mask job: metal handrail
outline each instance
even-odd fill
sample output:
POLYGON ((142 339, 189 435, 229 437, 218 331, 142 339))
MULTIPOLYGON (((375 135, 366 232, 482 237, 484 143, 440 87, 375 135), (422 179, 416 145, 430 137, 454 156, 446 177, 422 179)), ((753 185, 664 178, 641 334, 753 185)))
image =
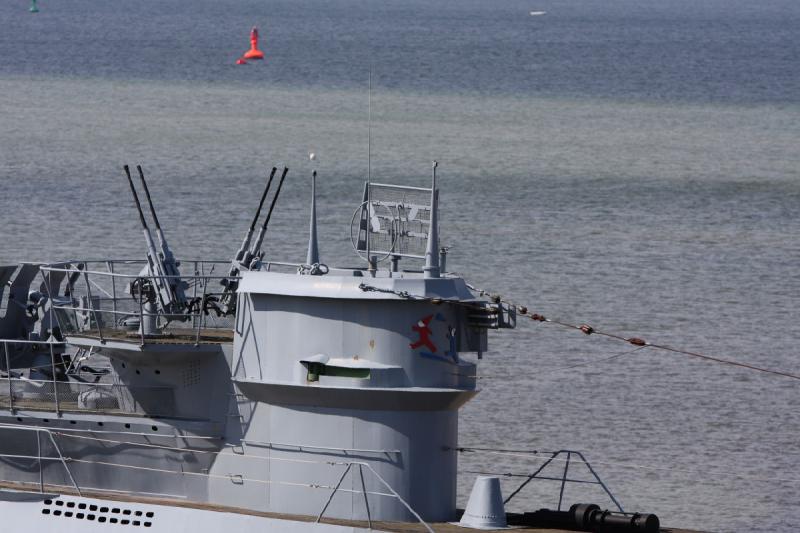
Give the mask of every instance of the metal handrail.
POLYGON ((624 512, 623 508, 593 468, 585 457, 582 452, 574 450, 561 450, 549 452, 550 457, 531 474, 527 476, 521 475, 526 478, 504 501, 504 505, 522 491, 522 489, 535 479, 560 481, 560 485, 558 509, 560 512, 562 504, 565 487, 566 483, 581 483, 596 484, 600 485, 605 492, 617 507, 620 512, 624 512), (595 481, 568 479, 568 473, 571 459, 573 455, 577 456, 586 467, 595 479, 595 481), (561 454, 566 454, 566 458, 563 471, 562 476, 557 478, 548 476, 540 476, 539 474, 561 454))
POLYGON ((60 461, 66 472, 75 490, 79 496, 82 496, 80 488, 75 480, 59 447, 51 431, 45 428, 27 427, 9 424, 0 424, 0 429, 6 429, 37 432, 37 456, 27 456, 4 454, 0 455, 3 457, 10 457, 36 459, 38 460, 40 475, 40 492, 44 494, 44 482, 42 460, 56 460, 60 461), (42 457, 41 450, 40 433, 47 434, 54 448, 58 454, 58 458, 52 457, 42 457))
POLYGON ((395 498, 402 503, 407 510, 423 525, 429 533, 436 533, 420 516, 391 486, 369 463, 361 462, 346 462, 346 467, 329 497, 316 519, 314 523, 319 523, 345 478, 347 474, 353 466, 358 466, 364 499, 368 520, 369 528, 372 528, 371 516, 367 496, 367 492, 364 481, 363 472, 363 468, 367 468, 381 483, 391 494, 395 498))

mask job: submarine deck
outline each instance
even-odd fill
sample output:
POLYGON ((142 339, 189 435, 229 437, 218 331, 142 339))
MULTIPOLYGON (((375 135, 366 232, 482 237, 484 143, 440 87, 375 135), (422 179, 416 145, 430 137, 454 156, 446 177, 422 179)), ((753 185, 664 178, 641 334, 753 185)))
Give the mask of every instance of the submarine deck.
MULTIPOLYGON (((144 344, 169 344, 173 345, 188 344, 224 344, 233 342, 234 334, 233 329, 223 328, 201 328, 198 335, 197 329, 187 328, 171 328, 162 335, 145 335, 144 344)), ((140 344, 143 338, 139 333, 126 330, 109 329, 102 331, 102 337, 96 332, 86 332, 78 334, 70 334, 68 341, 72 344, 81 344, 80 339, 95 341, 117 341, 140 344)))
MULTIPOLYGON (((101 491, 93 491, 81 490, 82 496, 112 501, 118 501, 170 506, 220 512, 241 514, 302 522, 314 522, 317 517, 309 516, 257 511, 235 507, 206 503, 116 493, 112 495, 101 491)), ((389 533, 426 533, 426 528, 420 523, 371 521, 371 530, 389 533)), ((452 523, 427 523, 437 533, 464 533, 475 530, 462 527, 452 523)), ((543 527, 519 526, 512 525, 513 531, 537 533, 567 533, 573 530, 543 527)), ((369 525, 367 521, 329 518, 322 518, 323 523, 368 529, 369 525)), ((34 488, 28 484, 0 481, 0 488, 33 492, 39 492, 38 483, 34 488)), ((52 493, 70 495, 77 495, 76 490, 60 486, 54 486, 44 485, 44 491, 52 493)), ((703 533, 696 530, 666 527, 661 527, 661 533, 703 533)))

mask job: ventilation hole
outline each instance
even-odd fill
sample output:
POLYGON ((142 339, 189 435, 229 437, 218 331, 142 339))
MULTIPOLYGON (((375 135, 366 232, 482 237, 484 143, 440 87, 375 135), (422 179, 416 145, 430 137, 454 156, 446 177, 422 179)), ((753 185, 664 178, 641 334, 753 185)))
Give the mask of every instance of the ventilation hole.
POLYGON ((46 499, 45 501, 44 499, 44 504, 46 505, 50 505, 52 504, 52 500, 50 499, 46 499))
POLYGON ((54 516, 60 516, 61 514, 61 510, 54 510, 53 513, 54 516))
POLYGON ((90 511, 97 511, 98 508, 97 505, 90 505, 89 508, 90 511))
POLYGON ((118 508, 112 508, 111 512, 117 514, 121 513, 120 512, 120 509, 118 508))
POLYGON ((137 375, 140 375, 141 373, 141 371, 137 369, 136 372, 137 375))
POLYGON ((121 526, 122 525, 127 525, 131 522, 129 520, 125 519, 124 519, 120 521, 121 526))
POLYGON ((42 509, 42 514, 50 514, 50 509, 46 508, 44 509, 42 509))
POLYGON ((142 516, 143 512, 138 510, 134 512, 135 516, 142 516))
POLYGON ((114 517, 110 517, 112 518, 109 518, 109 522, 112 523, 117 523, 118 521, 118 519, 114 517))
POLYGON ((108 512, 108 507, 101 507, 100 510, 101 513, 105 513, 108 512))
POLYGON ((79 519, 83 519, 84 517, 84 513, 76 513, 76 518, 79 519))
POLYGON ((132 525, 135 526, 140 526, 140 522, 138 521, 133 521, 132 525))
POLYGON ((70 501, 66 503, 66 506, 70 508, 74 508, 75 506, 75 502, 71 501, 70 501))
POLYGON ((159 375, 161 373, 160 370, 156 369, 155 372, 155 374, 159 375))
POLYGON ((152 512, 147 512, 145 516, 148 518, 152 518, 154 515, 154 513, 152 512))
POLYGON ((17 421, 21 422, 23 421, 22 417, 17 417, 17 421))
POLYGON ((151 522, 145 522, 144 525, 144 527, 151 527, 151 522))
POLYGON ((121 364, 122 368, 126 368, 126 363, 122 362, 124 363, 121 364))
POLYGON ((126 509, 122 511, 122 514, 126 515, 130 515, 131 513, 132 512, 128 509, 126 509))
POLYGON ((44 424, 45 423, 49 423, 49 419, 43 419, 44 424))
POLYGON ((152 431, 156 432, 157 430, 158 432, 158 427, 156 426, 151 426, 152 431))
POLYGON ((66 511, 64 514, 65 517, 72 517, 73 513, 70 511, 66 511))
POLYGON ((126 423, 124 427, 127 429, 130 429, 131 425, 128 423, 126 423))
POLYGON ((70 424, 74 424, 72 425, 76 424, 76 421, 75 420, 70 420, 70 424))
POLYGON ((78 503, 78 508, 81 509, 86 509, 87 505, 84 503, 80 503, 79 505, 78 503))
POLYGON ((95 515, 93 514, 88 514, 86 518, 88 519, 86 520, 93 520, 95 519, 95 515))
POLYGON ((104 523, 105 521, 106 523, 106 518, 105 516, 102 516, 98 517, 98 522, 104 523))
POLYGON ((55 503, 55 504, 59 506, 63 506, 64 504, 64 502, 60 500, 56 500, 55 503))
POLYGON ((105 425, 104 424, 103 422, 97 422, 97 425, 101 427, 105 425))

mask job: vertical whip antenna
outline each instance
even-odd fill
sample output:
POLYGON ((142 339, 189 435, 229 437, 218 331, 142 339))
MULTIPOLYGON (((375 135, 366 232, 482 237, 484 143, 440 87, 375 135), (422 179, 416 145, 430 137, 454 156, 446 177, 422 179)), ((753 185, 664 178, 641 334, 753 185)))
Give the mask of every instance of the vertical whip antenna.
MULTIPOLYGON (((315 189, 316 183, 317 171, 313 169, 312 176, 312 180, 311 195, 312 193, 310 220, 308 249, 306 262, 309 265, 319 264, 319 253, 317 233, 316 204, 316 193, 315 189)), ((309 157, 313 161, 315 156, 312 152, 309 157)))
POLYGON ((430 213, 428 239, 425 256, 424 278, 440 278, 438 235, 438 197, 436 171, 439 162, 434 160, 432 166, 431 212, 430 213))
MULTIPOLYGON (((366 214, 368 222, 371 216, 371 166, 371 104, 372 74, 370 65, 368 80, 368 171, 366 191, 366 214)), ((370 256, 370 234, 369 225, 367 225, 365 248, 369 271, 374 271, 375 267, 370 256)))

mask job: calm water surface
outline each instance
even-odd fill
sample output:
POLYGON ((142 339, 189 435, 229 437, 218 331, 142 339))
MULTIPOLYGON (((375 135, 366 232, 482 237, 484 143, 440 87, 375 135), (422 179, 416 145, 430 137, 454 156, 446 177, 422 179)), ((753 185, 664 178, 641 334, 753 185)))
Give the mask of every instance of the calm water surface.
MULTIPOLYGON (((366 175, 367 77, 373 71, 372 174, 379 180, 424 185, 433 157, 441 162, 443 239, 452 247, 448 264, 475 284, 500 292, 548 316, 799 374, 800 228, 800 4, 794 1, 464 1, 156 2, 42 1, 35 16, 20 1, 0 5, 0 262, 93 256, 142 257, 144 248, 120 165, 143 163, 172 245, 180 257, 229 258, 238 246, 268 167, 285 163, 292 168, 267 241, 270 256, 299 262, 304 257, 311 150, 319 154, 322 254, 328 263, 354 264, 347 227, 366 175), (234 66, 253 23, 262 29, 265 63, 234 66)), ((545 450, 581 449, 627 509, 656 512, 667 525, 722 531, 793 531, 800 527, 800 390, 798 382, 647 349, 621 355, 629 346, 527 321, 516 330, 494 335, 492 350, 481 363, 481 394, 462 411, 461 444, 545 450)), ((460 498, 463 505, 476 471, 525 472, 536 466, 517 457, 464 454, 460 498)), ((514 500, 513 510, 555 506, 559 485, 541 481, 514 500)), ((568 486, 565 500, 610 503, 601 492, 568 486)))

